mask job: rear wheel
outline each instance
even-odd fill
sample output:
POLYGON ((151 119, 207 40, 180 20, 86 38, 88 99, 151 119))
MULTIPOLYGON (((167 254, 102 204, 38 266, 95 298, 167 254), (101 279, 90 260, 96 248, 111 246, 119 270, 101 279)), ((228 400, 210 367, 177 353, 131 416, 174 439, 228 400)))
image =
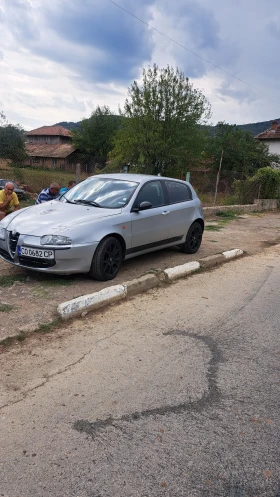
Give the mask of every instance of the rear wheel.
POLYGON ((115 278, 118 273, 121 266, 122 260, 122 248, 120 243, 117 238, 112 236, 107 238, 106 238, 100 242, 94 254, 91 266, 89 273, 90 277, 96 280, 103 281, 111 280, 115 278))
POLYGON ((203 229, 200 223, 196 222, 194 222, 189 229, 188 233, 187 233, 185 242, 180 247, 181 252, 186 253, 192 254, 197 252, 199 250, 201 243, 202 239, 203 229))

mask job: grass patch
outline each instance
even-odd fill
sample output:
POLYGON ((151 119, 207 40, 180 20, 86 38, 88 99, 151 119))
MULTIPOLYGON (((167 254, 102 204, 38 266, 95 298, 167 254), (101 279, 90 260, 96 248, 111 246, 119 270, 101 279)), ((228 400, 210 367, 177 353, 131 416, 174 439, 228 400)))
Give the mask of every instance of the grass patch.
POLYGON ((57 318, 52 321, 48 323, 41 323, 34 331, 34 333, 47 333, 51 331, 61 323, 61 318, 57 318))
POLYGON ((238 217, 238 213, 228 210, 230 211, 217 211, 215 215, 219 218, 218 222, 213 220, 211 222, 216 224, 207 224, 205 227, 205 231, 219 231, 226 226, 229 222, 238 217))
POLYGON ((29 199, 27 200, 22 200, 18 201, 20 202, 20 207, 23 208, 31 206, 34 206, 35 204, 35 200, 33 199, 29 199))
POLYGON ((22 275, 3 275, 1 276, 0 277, 0 287, 6 287, 11 286, 16 282, 26 282, 26 276, 22 275))
POLYGON ((49 293, 45 288, 41 287, 40 287, 32 290, 32 295, 37 298, 43 298, 48 299, 49 297, 49 293))
POLYGON ((57 318, 52 321, 48 323, 43 323, 38 326, 34 331, 27 332, 21 331, 15 336, 9 336, 0 341, 0 345, 7 347, 12 345, 16 343, 17 342, 21 342, 23 341, 34 333, 42 333, 42 334, 51 332, 52 331, 61 324, 62 320, 61 318, 57 318))
POLYGON ((0 341, 0 345, 7 346, 11 345, 14 342, 15 338, 16 337, 6 337, 6 338, 0 341))
POLYGON ((220 231, 222 227, 223 226, 217 225, 208 225, 204 227, 205 231, 220 231))
POLYGON ((229 210, 227 211, 217 211, 216 216, 225 218, 229 219, 233 219, 237 217, 238 214, 235 212, 229 210))
MULTIPOLYGON (((221 206, 226 205, 235 205, 239 204, 238 197, 234 195, 233 195, 218 193, 215 205, 221 206)), ((198 190, 197 192, 200 199, 204 207, 205 206, 213 206, 214 204, 214 194, 206 193, 199 193, 199 189, 197 189, 198 190)))
POLYGON ((9 312, 13 310, 14 308, 14 306, 13 305, 5 304, 0 304, 0 312, 9 312))

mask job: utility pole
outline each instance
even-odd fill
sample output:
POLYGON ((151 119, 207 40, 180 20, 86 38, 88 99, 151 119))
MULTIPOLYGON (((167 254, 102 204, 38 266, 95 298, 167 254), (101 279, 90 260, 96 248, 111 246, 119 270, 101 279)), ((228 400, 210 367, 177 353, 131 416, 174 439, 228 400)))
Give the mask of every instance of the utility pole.
POLYGON ((219 167, 217 175, 216 184, 214 199, 214 201, 213 205, 216 205, 216 200, 218 187, 220 174, 222 164, 223 156, 223 149, 222 151, 220 161, 219 167))

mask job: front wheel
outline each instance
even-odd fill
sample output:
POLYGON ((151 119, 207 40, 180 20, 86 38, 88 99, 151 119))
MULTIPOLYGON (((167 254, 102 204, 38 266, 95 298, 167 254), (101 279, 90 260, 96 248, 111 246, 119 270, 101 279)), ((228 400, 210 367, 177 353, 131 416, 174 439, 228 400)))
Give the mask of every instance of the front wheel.
POLYGON ((94 254, 89 274, 90 277, 96 280, 103 281, 111 280, 115 278, 118 273, 121 266, 122 260, 122 248, 120 242, 113 236, 106 238, 100 242, 94 254))
POLYGON ((186 253, 192 254, 197 252, 199 250, 201 243, 202 239, 203 229, 200 223, 196 222, 194 222, 189 229, 188 233, 187 233, 185 242, 180 247, 181 252, 186 253))

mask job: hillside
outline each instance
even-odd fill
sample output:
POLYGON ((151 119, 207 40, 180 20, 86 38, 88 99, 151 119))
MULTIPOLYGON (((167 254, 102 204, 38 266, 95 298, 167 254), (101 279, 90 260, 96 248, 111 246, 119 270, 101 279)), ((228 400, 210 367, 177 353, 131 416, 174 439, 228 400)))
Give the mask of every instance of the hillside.
MULTIPOLYGON (((251 133, 255 136, 271 127, 271 124, 274 119, 273 119, 269 121, 245 124, 241 125, 237 125, 237 127, 243 129, 241 130, 247 131, 251 133)), ((81 121, 79 122, 61 122, 54 124, 56 125, 60 125, 69 130, 78 129, 80 126, 81 121)), ((277 118, 276 120, 280 123, 280 118, 277 118)))
POLYGON ((269 121, 260 122, 247 124, 242 125, 238 125, 238 128, 240 128, 245 131, 247 131, 251 133, 255 136, 270 128, 273 120, 278 120, 276 121, 280 122, 280 118, 276 118, 269 121))

